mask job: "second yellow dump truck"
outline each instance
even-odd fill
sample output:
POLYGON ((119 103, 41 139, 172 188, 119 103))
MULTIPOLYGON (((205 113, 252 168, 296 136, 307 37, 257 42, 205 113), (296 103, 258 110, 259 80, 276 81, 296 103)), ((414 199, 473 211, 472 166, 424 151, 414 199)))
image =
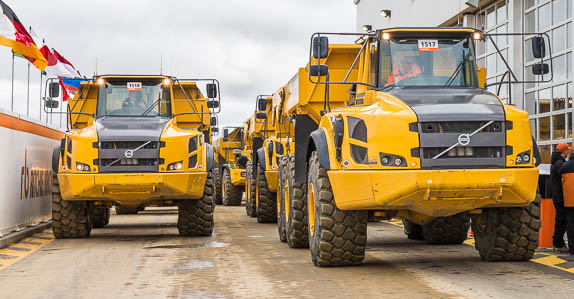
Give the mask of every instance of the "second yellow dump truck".
MULTIPOLYGON (((211 142, 213 115, 219 111, 218 84, 216 80, 207 80, 207 97, 200 91, 199 80, 185 80, 167 76, 133 76, 106 75, 83 81, 78 95, 68 103, 68 130, 59 147, 54 150, 52 166, 55 173, 52 208, 54 234, 56 238, 74 238, 89 237, 91 229, 104 226, 109 218, 109 208, 114 205, 136 210, 151 205, 178 206, 177 227, 181 236, 210 236, 213 230, 214 190, 212 171, 214 164, 214 151, 211 142)), ((49 85, 51 95, 57 94, 57 82, 49 85)), ((51 97, 46 103, 46 107, 54 107, 58 104, 51 97)))

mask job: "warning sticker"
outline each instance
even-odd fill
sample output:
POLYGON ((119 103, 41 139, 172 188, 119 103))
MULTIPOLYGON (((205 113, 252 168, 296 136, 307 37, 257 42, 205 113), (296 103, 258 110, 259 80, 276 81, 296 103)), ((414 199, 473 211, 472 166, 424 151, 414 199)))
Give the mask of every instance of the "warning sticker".
POLYGON ((142 90, 142 83, 140 82, 128 82, 127 85, 127 90, 130 91, 138 91, 142 90))
POLYGON ((438 40, 418 40, 418 47, 419 51, 438 51, 438 40))

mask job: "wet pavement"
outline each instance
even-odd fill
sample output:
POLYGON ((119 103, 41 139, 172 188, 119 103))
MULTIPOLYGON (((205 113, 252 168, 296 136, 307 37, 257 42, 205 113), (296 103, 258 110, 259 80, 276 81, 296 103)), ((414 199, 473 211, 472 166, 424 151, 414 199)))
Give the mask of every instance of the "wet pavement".
POLYGON ((481 261, 470 240, 465 245, 445 246, 428 245, 423 242, 408 240, 397 222, 385 222, 369 223, 368 246, 365 262, 361 266, 342 268, 317 268, 313 266, 308 249, 292 249, 278 240, 276 224, 258 224, 255 219, 245 216, 245 207, 227 207, 217 206, 215 235, 206 238, 178 237, 176 228, 177 210, 168 208, 155 208, 136 215, 113 215, 109 225, 102 229, 94 229, 89 239, 47 241, 43 246, 0 270, 0 298, 106 298, 123 297, 194 298, 279 298, 284 297, 361 298, 383 297, 392 298, 470 297, 477 298, 526 298, 547 296, 551 293, 553 298, 570 298, 574 293, 574 274, 564 270, 574 266, 574 260, 567 256, 554 256, 543 252, 536 255, 539 262, 490 263, 481 261), (560 267, 553 267, 540 261, 549 259, 558 260, 560 267))

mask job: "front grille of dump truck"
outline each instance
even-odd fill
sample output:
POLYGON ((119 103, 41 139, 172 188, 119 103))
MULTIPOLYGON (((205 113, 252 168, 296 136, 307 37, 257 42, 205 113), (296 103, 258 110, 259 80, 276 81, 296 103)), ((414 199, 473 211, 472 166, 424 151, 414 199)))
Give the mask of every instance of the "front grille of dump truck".
POLYGON ((125 173, 148 172, 158 172, 160 162, 159 154, 160 142, 154 141, 147 143, 149 141, 103 141, 98 143, 99 159, 97 162, 100 168, 100 173, 125 173), (132 155, 125 152, 129 150, 135 150, 132 155))
POLYGON ((420 157, 422 168, 500 168, 505 167, 505 158, 507 154, 511 154, 511 148, 506 146, 506 131, 512 124, 502 121, 495 121, 470 137, 470 143, 463 145, 458 145, 435 159, 432 159, 459 141, 459 137, 464 134, 471 134, 487 124, 490 121, 438 121, 436 122, 421 122, 416 125, 420 141, 420 148, 412 149, 412 156, 420 157))

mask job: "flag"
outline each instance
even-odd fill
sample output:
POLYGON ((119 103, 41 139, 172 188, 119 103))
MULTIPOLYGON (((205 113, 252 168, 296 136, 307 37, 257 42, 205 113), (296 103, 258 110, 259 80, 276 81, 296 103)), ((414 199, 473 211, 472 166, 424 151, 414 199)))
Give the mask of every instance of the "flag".
POLYGON ((30 33, 40 51, 49 63, 45 69, 45 71, 56 77, 67 77, 71 78, 80 76, 75 70, 72 72, 62 63, 58 59, 56 55, 50 49, 46 44, 44 39, 39 36, 32 28, 30 33))
POLYGON ((44 70, 48 63, 48 62, 42 54, 31 36, 15 14, 2 0, 0 0, 0 46, 6 46, 12 48, 13 52, 24 56, 40 70, 44 70))
POLYGON ((54 56, 57 60, 59 62, 55 65, 67 71, 69 75, 63 77, 77 78, 81 77, 80 73, 76 70, 74 66, 59 53, 54 49, 52 49, 52 52, 54 56))
POLYGON ((61 87, 63 92, 62 93, 62 100, 67 102, 70 98, 74 98, 81 86, 81 82, 88 81, 87 79, 78 79, 64 78, 60 78, 59 80, 59 84, 61 87))

